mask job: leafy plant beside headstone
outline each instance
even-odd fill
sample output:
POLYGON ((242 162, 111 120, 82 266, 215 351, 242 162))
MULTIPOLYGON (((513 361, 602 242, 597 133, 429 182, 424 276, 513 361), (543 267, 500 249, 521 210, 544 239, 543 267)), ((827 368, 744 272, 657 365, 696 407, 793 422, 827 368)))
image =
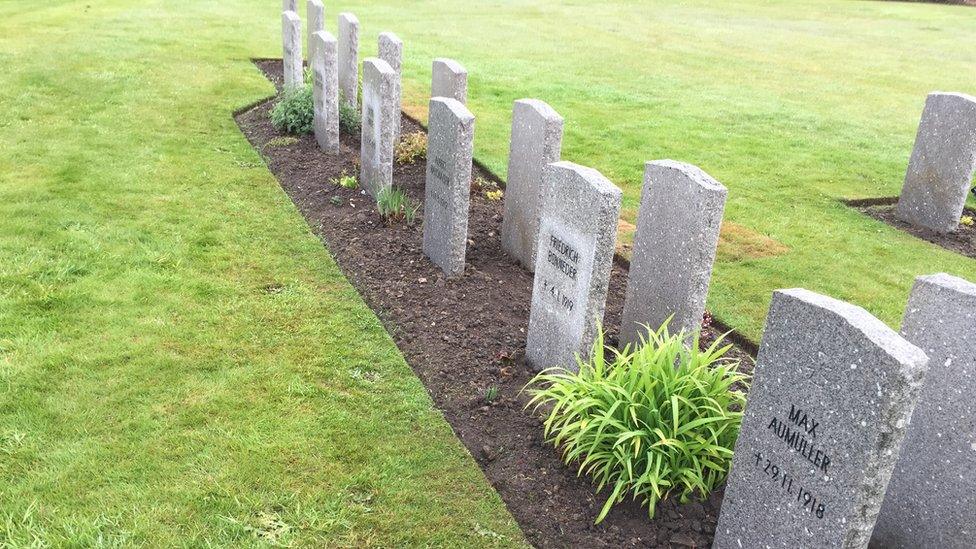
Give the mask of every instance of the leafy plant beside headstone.
POLYGON ((414 132, 402 136, 400 142, 396 145, 394 154, 396 162, 400 164, 413 164, 426 157, 428 140, 427 135, 423 132, 414 132))
POLYGON ((340 130, 344 133, 354 135, 359 133, 361 123, 359 110, 353 105, 346 103, 340 96, 339 107, 339 122, 340 130))
POLYGON ((280 131, 284 131, 291 134, 302 135, 311 133, 313 129, 313 119, 314 111, 312 86, 307 83, 301 86, 287 89, 282 93, 281 97, 272 110, 270 116, 273 126, 280 131))
POLYGON ((721 346, 721 338, 704 351, 699 350, 697 336, 691 348, 685 346, 686 333, 670 334, 666 323, 658 331, 650 331, 634 349, 629 346, 620 351, 606 345, 601 331, 588 361, 580 360, 577 374, 561 368, 545 369, 527 385, 531 406, 550 410, 543 426, 546 440, 562 450, 562 459, 568 464, 578 464, 580 474, 586 473, 594 479, 598 491, 608 488, 611 492, 595 522, 601 522, 613 506, 629 495, 644 502, 652 519, 658 502, 674 492, 684 501, 693 494, 707 495, 725 479, 731 466, 734 445, 739 432, 745 400, 741 387, 749 377, 737 371, 737 362, 722 358, 731 346, 721 346))

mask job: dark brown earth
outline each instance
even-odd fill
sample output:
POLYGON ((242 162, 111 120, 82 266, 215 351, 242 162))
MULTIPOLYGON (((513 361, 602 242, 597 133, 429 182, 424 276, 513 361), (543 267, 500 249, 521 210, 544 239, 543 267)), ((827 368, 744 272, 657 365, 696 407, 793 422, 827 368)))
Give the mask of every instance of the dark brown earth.
MULTIPOLYGON (((970 226, 961 225, 955 233, 941 234, 924 228, 920 228, 900 220, 895 215, 895 207, 898 197, 884 197, 882 198, 856 200, 848 201, 847 204, 872 217, 886 223, 895 228, 959 254, 976 259, 976 225, 970 226)), ((976 219, 976 211, 967 208, 966 214, 976 219)))
MULTIPOLYGON (((461 441, 472 454, 529 539, 537 547, 708 547, 711 543, 723 494, 720 489, 705 500, 682 504, 669 500, 659 505, 657 517, 650 521, 645 510, 630 500, 619 505, 600 526, 592 525, 607 495, 595 496, 593 486, 559 461, 556 450, 543 442, 541 421, 524 410, 526 398, 518 393, 533 375, 522 363, 533 277, 502 252, 499 235, 503 203, 489 200, 476 184, 472 190, 466 270, 460 278, 448 279, 422 255, 420 219, 413 225, 384 223, 369 196, 329 182, 343 173, 357 175, 359 136, 343 135, 340 155, 326 155, 316 146, 314 138, 306 135, 287 145, 268 143, 283 136, 269 122, 270 99, 236 114, 236 119, 246 137, 258 150, 311 227, 331 251, 342 270, 381 319, 461 441), (497 389, 497 396, 490 404, 485 397, 490 389, 497 389)), ((616 342, 629 266, 618 257, 613 266, 605 322, 609 340, 616 342)), ((395 165, 393 182, 415 200, 422 200, 426 165, 423 160, 411 165, 395 165)), ((751 347, 745 341, 730 352, 743 361, 743 370, 752 371, 751 347)), ((280 87, 280 61, 257 61, 257 65, 280 87)), ((424 129, 406 116, 402 121, 404 134, 424 129)), ((496 177, 476 165, 472 176, 500 183, 496 177)), ((720 332, 712 325, 705 327, 705 340, 713 340, 720 332)))

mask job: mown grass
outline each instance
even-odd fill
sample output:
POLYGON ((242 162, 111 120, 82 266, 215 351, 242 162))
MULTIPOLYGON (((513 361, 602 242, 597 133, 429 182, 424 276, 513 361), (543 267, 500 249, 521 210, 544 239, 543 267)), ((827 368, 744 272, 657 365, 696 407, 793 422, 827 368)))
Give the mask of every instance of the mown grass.
POLYGON ((274 91, 247 59, 276 53, 279 2, 212 2, 181 0, 53 1, 40 3, 0 1, 0 349, 0 546, 242 546, 276 544, 298 546, 446 546, 521 545, 521 533, 376 319, 353 290, 234 123, 231 112, 274 91))
POLYGON ((405 42, 405 100, 412 112, 425 117, 432 57, 455 57, 470 70, 469 105, 477 117, 476 156, 501 175, 505 173, 512 101, 526 96, 544 99, 565 117, 564 158, 597 168, 625 190, 624 219, 634 222, 645 160, 671 158, 696 164, 730 188, 726 219, 736 224, 726 231, 708 305, 719 317, 757 340, 773 289, 801 286, 861 305, 890 324, 898 326, 914 276, 943 270, 973 280, 976 262, 900 232, 842 205, 840 199, 898 195, 926 94, 937 89, 976 94, 976 9, 960 6, 853 0, 706 0, 695 2, 660 0, 559 1, 503 0, 474 3, 461 0, 372 1, 331 3, 327 20, 332 29, 335 12, 354 9, 363 25, 362 50, 374 56, 376 34, 393 29, 405 42))

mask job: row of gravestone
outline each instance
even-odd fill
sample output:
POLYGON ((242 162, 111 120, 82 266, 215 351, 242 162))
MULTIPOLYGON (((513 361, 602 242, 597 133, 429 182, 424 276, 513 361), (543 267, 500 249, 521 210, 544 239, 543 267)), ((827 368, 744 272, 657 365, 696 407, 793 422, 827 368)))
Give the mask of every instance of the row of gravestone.
MULTIPOLYGON (((778 291, 773 297, 715 539, 715 547, 866 547, 871 539, 879 547, 976 547, 976 407, 969 395, 976 387, 976 284, 943 274, 919 278, 911 295, 901 337, 861 308, 801 289, 778 291)), ((604 311, 622 192, 596 170, 560 160, 563 118, 541 100, 528 99, 515 102, 501 239, 505 250, 535 274, 526 356, 535 367, 574 367, 576 354, 588 351, 604 311)), ((625 305, 621 343, 638 342, 642 325, 658 326, 671 316, 673 329, 697 330, 702 316, 727 190, 697 167, 672 161, 647 162, 625 305)), ((465 106, 467 72, 453 60, 434 61, 429 118, 423 242, 424 253, 449 276, 464 270, 471 176, 474 117, 465 106)), ((401 42, 391 33, 380 34, 380 58, 363 61, 361 180, 372 196, 392 184, 393 148, 399 123, 401 42)), ((312 48, 317 136, 324 150, 338 152, 337 109, 343 70, 357 71, 356 63, 343 63, 337 49, 355 59, 359 26, 352 14, 341 14, 339 42, 323 30, 315 31, 312 48)), ((285 46, 296 33, 297 14, 285 12, 285 46)), ((345 80, 358 82, 357 72, 345 80)))

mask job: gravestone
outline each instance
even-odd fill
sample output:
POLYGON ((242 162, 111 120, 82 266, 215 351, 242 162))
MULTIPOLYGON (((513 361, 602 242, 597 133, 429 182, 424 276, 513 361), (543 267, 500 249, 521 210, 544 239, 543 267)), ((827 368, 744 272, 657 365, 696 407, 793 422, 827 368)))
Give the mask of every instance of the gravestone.
POLYGON ((930 363, 924 387, 914 412, 874 530, 872 547, 970 549, 976 546, 976 370, 976 284, 944 273, 917 278, 902 322, 902 334, 928 354, 930 363))
POLYGON ((655 331, 671 316, 669 327, 672 334, 684 330, 691 333, 700 329, 727 195, 726 188, 696 166, 667 160, 646 163, 641 201, 638 217, 622 319, 620 344, 637 343, 646 333, 645 324, 655 331))
POLYGON ((546 103, 533 99, 521 99, 514 103, 507 181, 504 198, 504 212, 501 235, 503 249, 529 270, 534 269, 539 226, 540 207, 543 196, 543 173, 545 166, 560 159, 563 128, 563 118, 546 103))
POLYGON ((897 217, 905 222, 941 233, 953 232, 958 228, 976 167, 976 98, 965 94, 935 92, 927 97, 905 180, 896 210, 897 217))
POLYGON ((363 97, 361 125, 360 183, 367 192, 375 198, 381 190, 392 186, 393 156, 394 151, 393 134, 394 123, 400 121, 393 102, 393 85, 395 77, 394 71, 386 62, 376 58, 367 58, 363 64, 363 97))
POLYGON ((338 95, 338 46, 336 38, 331 34, 325 31, 317 31, 314 36, 312 65, 313 83, 313 128, 316 141, 321 149, 331 154, 338 154, 340 149, 339 130, 338 95))
POLYGON ((527 339, 526 360, 535 370, 558 366, 572 370, 579 368, 574 355, 588 356, 603 318, 613 257, 622 192, 596 170, 562 161, 547 165, 543 175, 544 199, 542 203, 530 318, 527 339))
POLYGON ((717 527, 714 549, 819 547, 860 548, 866 547, 929 361, 924 353, 860 307, 801 289, 774 292, 717 527))
POLYGON ((297 13, 298 5, 297 0, 282 0, 282 11, 292 11, 297 13))
POLYGON ((430 99, 423 232, 423 250, 426 256, 449 276, 460 275, 464 270, 470 195, 474 124, 474 115, 462 104, 455 99, 439 97, 430 99))
POLYGON ((301 20, 295 11, 284 11, 282 15, 283 59, 283 74, 284 86, 286 90, 304 85, 301 35, 301 20))
POLYGON ((438 58, 433 61, 431 97, 447 97, 455 99, 463 104, 466 103, 467 93, 467 70, 459 63, 451 59, 442 58, 438 58))
POLYGON ((356 15, 345 12, 338 15, 339 78, 340 100, 343 104, 354 107, 358 107, 358 91, 359 83, 358 62, 359 40, 359 22, 356 15))
MULTIPOLYGON (((378 54, 379 58, 387 62, 393 69, 396 75, 395 82, 394 99, 396 110, 399 115, 402 107, 402 65, 403 43, 393 32, 384 32, 379 35, 378 54)), ((394 142, 399 142, 401 131, 399 121, 395 127, 394 142)))
POLYGON ((308 0, 307 3, 308 42, 307 47, 307 58, 311 61, 315 56, 314 48, 315 46, 314 33, 324 30, 324 5, 322 0, 308 0))

